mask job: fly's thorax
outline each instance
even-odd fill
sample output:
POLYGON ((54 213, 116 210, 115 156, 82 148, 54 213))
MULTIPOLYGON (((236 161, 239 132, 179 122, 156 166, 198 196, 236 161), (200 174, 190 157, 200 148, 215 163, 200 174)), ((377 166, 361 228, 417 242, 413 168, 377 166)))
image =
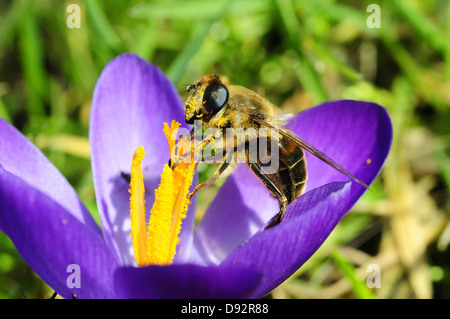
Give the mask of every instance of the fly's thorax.
POLYGON ((241 86, 235 85, 231 85, 228 87, 229 91, 229 96, 228 103, 224 106, 222 110, 209 120, 207 124, 211 127, 226 128, 242 128, 246 129, 252 127, 258 127, 254 121, 254 117, 257 116, 265 120, 270 121, 272 120, 278 109, 274 105, 251 90, 241 86))

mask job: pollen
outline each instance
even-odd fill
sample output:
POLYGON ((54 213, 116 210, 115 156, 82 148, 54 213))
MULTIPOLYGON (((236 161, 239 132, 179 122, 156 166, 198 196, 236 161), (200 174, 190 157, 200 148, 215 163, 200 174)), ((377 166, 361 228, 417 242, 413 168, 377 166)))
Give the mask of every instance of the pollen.
MULTIPOLYGON (((180 240, 179 236, 183 220, 186 214, 190 200, 188 199, 189 189, 192 183, 196 165, 193 160, 187 163, 183 161, 172 170, 166 163, 163 168, 160 185, 155 191, 155 200, 151 209, 148 227, 145 223, 145 205, 142 173, 139 166, 137 173, 133 171, 134 162, 142 161, 144 153, 143 148, 139 148, 133 158, 130 198, 133 246, 136 260, 138 266, 153 265, 165 265, 172 264, 176 252, 176 248, 180 240), (133 175, 140 179, 141 183, 133 179, 133 175)), ((180 124, 173 120, 170 127, 164 122, 164 132, 168 141, 171 152, 171 160, 173 155, 182 155, 178 152, 173 152, 174 149, 188 149, 179 147, 189 142, 181 139, 176 143, 175 137, 180 124)))
POLYGON ((143 180, 143 176, 141 167, 141 163, 145 155, 144 147, 139 147, 134 153, 131 167, 130 195, 131 234, 134 251, 134 255, 138 266, 142 266, 145 265, 147 239, 145 215, 145 190, 143 180))
POLYGON ((195 111, 197 105, 199 106, 204 104, 206 102, 202 100, 202 98, 204 94, 204 90, 198 89, 195 92, 195 93, 185 105, 185 110, 186 114, 189 114, 195 111))

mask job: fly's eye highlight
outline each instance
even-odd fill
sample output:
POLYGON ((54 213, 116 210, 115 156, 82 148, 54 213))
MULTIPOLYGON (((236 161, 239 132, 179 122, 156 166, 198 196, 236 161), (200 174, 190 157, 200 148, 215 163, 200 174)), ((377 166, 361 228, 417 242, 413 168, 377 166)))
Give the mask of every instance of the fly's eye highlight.
POLYGON ((203 103, 206 110, 208 114, 212 116, 219 112, 228 101, 229 94, 227 88, 222 83, 214 82, 207 86, 204 92, 203 99, 203 103))

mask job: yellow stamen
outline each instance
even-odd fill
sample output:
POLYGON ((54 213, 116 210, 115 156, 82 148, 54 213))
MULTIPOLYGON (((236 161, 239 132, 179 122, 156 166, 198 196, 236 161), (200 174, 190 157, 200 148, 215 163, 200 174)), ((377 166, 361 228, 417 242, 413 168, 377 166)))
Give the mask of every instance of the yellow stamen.
POLYGON ((144 200, 145 191, 141 166, 140 164, 145 154, 143 147, 139 147, 134 154, 131 169, 131 177, 129 194, 131 194, 130 199, 131 227, 131 236, 133 240, 134 253, 137 264, 141 266, 145 264, 146 250, 147 241, 145 215, 145 198, 144 200))
MULTIPOLYGON (((145 215, 145 213, 132 213, 139 206, 130 200, 131 206, 132 221, 132 233, 135 255, 138 266, 151 265, 164 265, 171 264, 176 253, 176 247, 180 240, 178 236, 181 230, 182 221, 186 216, 187 209, 190 202, 187 196, 189 193, 189 188, 192 182, 196 164, 192 160, 189 164, 184 161, 173 170, 166 164, 161 175, 161 182, 159 186, 155 191, 155 201, 152 208, 147 232, 142 230, 142 225, 145 225, 145 217, 140 218, 138 222, 135 222, 136 215, 145 215), (145 250, 145 258, 143 262, 142 258, 142 251, 145 250), (141 222, 139 227, 133 225, 133 224, 141 222), (146 238, 145 244, 142 243, 142 238, 146 238), (139 237, 139 241, 134 239, 139 237)), ((172 120, 171 127, 164 123, 164 132, 168 140, 170 149, 173 150, 176 146, 175 140, 171 137, 175 137, 180 124, 172 120)), ((132 168, 131 194, 131 198, 139 196, 140 192, 136 193, 138 191, 133 188, 133 170, 132 168)), ((181 146, 189 141, 177 141, 179 146, 181 146)), ((174 155, 181 155, 178 150, 174 155)))

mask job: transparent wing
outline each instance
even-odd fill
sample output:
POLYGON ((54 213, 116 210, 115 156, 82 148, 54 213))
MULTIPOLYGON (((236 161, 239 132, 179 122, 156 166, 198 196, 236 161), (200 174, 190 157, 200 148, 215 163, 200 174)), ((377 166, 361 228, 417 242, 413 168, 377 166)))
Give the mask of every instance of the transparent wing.
POLYGON ((300 138, 289 131, 282 129, 278 128, 255 116, 253 119, 262 126, 273 129, 277 130, 279 134, 280 134, 290 139, 295 143, 315 156, 321 160, 337 170, 354 181, 368 189, 370 189, 368 185, 363 182, 348 171, 325 154, 309 143, 300 138))

